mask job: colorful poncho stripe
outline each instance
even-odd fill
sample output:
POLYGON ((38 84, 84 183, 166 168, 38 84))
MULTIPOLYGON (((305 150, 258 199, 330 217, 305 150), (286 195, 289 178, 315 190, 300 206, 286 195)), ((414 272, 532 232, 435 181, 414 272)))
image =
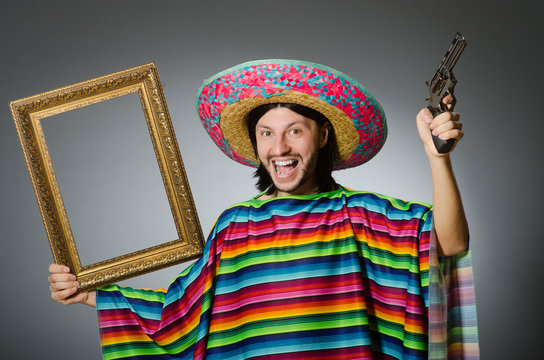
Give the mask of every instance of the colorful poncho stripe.
POLYGON ((475 310, 470 259, 468 253, 456 258, 438 259, 432 239, 432 208, 426 204, 403 201, 371 193, 351 191, 341 187, 335 191, 322 194, 279 198, 263 201, 254 199, 231 207, 220 216, 211 232, 202 257, 174 280, 167 291, 137 290, 112 285, 97 290, 97 306, 104 359, 401 359, 447 358, 478 358, 475 310))

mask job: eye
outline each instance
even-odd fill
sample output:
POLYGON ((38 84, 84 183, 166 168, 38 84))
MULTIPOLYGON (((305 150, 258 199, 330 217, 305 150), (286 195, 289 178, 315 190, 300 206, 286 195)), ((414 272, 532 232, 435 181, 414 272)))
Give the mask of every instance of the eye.
POLYGON ((260 132, 260 136, 264 137, 268 137, 272 134, 271 133, 269 130, 261 130, 260 132))
POLYGON ((290 130, 290 134, 295 135, 300 135, 302 132, 303 131, 297 128, 294 128, 290 130))

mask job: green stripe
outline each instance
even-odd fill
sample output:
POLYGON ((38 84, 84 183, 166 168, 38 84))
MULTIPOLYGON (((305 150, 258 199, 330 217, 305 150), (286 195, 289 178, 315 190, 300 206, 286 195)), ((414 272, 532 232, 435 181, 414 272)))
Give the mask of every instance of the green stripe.
POLYGON ((179 354, 196 343, 197 335, 197 328, 195 328, 187 334, 170 344, 164 345, 159 345, 152 341, 142 342, 144 341, 126 343, 107 346, 103 346, 104 358, 106 360, 111 358, 116 359, 119 357, 124 357, 138 355, 147 355, 170 354, 179 354))
POLYGON ((162 290, 153 290, 135 289, 126 287, 122 287, 117 285, 109 285, 100 288, 101 291, 110 292, 114 292, 119 291, 123 295, 128 298, 139 299, 147 301, 158 302, 164 302, 165 297, 166 293, 162 290))
POLYGON ((395 269, 400 269, 407 270, 415 275, 419 273, 419 258, 408 254, 404 255, 395 254, 390 251, 378 248, 368 246, 367 244, 363 242, 362 254, 365 258, 370 260, 374 264, 392 268, 395 269))
POLYGON ((104 360, 124 358, 132 356, 143 355, 155 355, 168 354, 164 349, 160 348, 153 342, 131 342, 122 345, 106 346, 103 347, 103 356, 104 360))
POLYGON ((248 338, 260 336, 271 335, 302 331, 319 330, 368 325, 368 319, 366 315, 362 316, 356 311, 331 314, 322 314, 318 316, 301 316, 286 318, 276 318, 272 320, 267 320, 249 323, 237 328, 219 332, 211 333, 208 342, 208 348, 225 346, 236 343, 248 338))
POLYGON ((235 257, 222 259, 220 265, 218 275, 233 273, 249 266, 258 265, 265 263, 284 262, 309 258, 315 258, 357 252, 357 247, 354 241, 352 237, 332 241, 316 242, 309 244, 281 247, 269 248, 261 250, 246 252, 235 257), (281 260, 278 262, 278 255, 281 255, 281 260), (326 253, 323 252, 325 249, 326 253))
POLYGON ((427 338, 426 334, 422 334, 412 333, 406 330, 403 325, 388 321, 379 317, 375 317, 376 322, 370 322, 369 328, 373 331, 401 340, 406 347, 419 350, 426 350, 426 346, 427 338))

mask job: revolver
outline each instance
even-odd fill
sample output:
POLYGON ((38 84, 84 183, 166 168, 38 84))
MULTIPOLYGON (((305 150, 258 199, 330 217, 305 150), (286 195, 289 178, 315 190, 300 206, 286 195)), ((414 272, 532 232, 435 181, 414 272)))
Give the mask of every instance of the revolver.
MULTIPOLYGON (((428 87, 430 96, 426 100, 430 102, 427 107, 431 112, 434 118, 442 112, 453 110, 456 100, 453 93, 454 87, 457 81, 453 75, 452 70, 466 45, 466 40, 460 33, 456 33, 455 37, 453 41, 440 64, 430 80, 426 83, 428 87), (441 100, 448 95, 452 96, 452 100, 449 109, 441 100)), ((453 139, 443 140, 438 137, 433 135, 433 141, 436 148, 439 153, 446 153, 450 151, 454 145, 455 141, 453 139)))

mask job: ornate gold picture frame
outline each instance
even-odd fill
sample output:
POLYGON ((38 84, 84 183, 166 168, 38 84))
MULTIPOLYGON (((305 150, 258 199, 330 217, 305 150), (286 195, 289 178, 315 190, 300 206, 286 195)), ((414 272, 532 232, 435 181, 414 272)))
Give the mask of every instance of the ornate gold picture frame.
POLYGON ((55 263, 68 266, 80 284, 78 291, 86 290, 159 269, 197 257, 202 254, 204 243, 201 228, 167 107, 155 63, 150 63, 119 72, 11 102, 10 106, 44 223, 55 263), (76 245, 43 132, 41 120, 51 116, 133 93, 138 93, 173 217, 179 239, 87 265, 82 266, 76 245))

